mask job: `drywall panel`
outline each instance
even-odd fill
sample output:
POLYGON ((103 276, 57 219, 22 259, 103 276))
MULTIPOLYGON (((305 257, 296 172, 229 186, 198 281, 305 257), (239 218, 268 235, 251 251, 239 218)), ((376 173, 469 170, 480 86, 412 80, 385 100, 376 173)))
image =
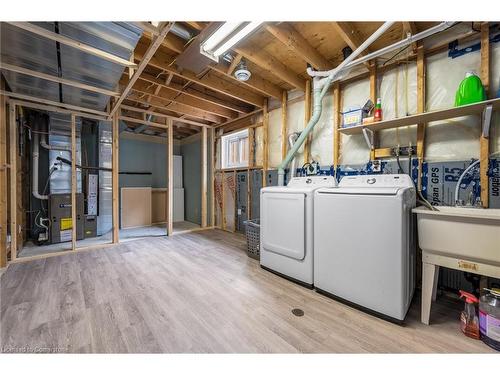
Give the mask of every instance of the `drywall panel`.
MULTIPOLYGON (((358 135, 341 135, 341 144, 339 158, 339 164, 366 164, 370 158, 370 151, 364 139, 362 133, 358 135)), ((358 108, 363 106, 369 98, 370 92, 370 88, 369 79, 364 79, 344 86, 341 91, 341 101, 343 105, 340 111, 344 112, 350 108, 358 108)))
MULTIPOLYGON (((479 157, 480 116, 467 116, 443 121, 429 123, 426 130, 426 148, 425 153, 427 161, 462 160, 479 157)), ((480 74, 480 52, 474 52, 452 59, 447 56, 447 51, 427 58, 426 85, 426 107, 428 111, 446 108, 454 106, 455 94, 460 83, 465 77, 466 72, 473 71, 480 74)))
MULTIPOLYGON (((166 197, 167 189, 163 188, 159 188, 157 189, 152 189, 152 223, 166 223, 166 197)), ((179 222, 184 221, 184 188, 174 188, 174 192, 173 199, 174 203, 173 212, 173 222, 179 222)))
POLYGON ((282 111, 280 107, 274 110, 269 112, 269 122, 268 126, 269 131, 268 135, 269 155, 269 168, 277 168, 281 162, 281 130, 282 118, 281 113, 282 111))
POLYGON ((151 187, 135 187, 133 188, 121 188, 121 201, 120 208, 121 228, 132 228, 137 227, 150 226, 152 222, 151 201, 151 187))

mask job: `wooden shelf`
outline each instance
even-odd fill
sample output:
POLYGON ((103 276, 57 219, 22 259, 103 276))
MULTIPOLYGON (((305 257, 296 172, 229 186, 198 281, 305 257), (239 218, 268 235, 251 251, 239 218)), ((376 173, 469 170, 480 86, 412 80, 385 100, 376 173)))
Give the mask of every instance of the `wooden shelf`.
POLYGON ((346 128, 340 128, 339 131, 343 134, 351 135, 362 133, 362 129, 366 128, 374 131, 401 127, 411 125, 415 125, 421 123, 425 123, 458 117, 476 114, 481 114, 485 107, 492 104, 493 110, 497 110, 500 109, 500 98, 497 98, 468 105, 440 110, 422 113, 400 118, 372 123, 364 125, 360 125, 346 128))

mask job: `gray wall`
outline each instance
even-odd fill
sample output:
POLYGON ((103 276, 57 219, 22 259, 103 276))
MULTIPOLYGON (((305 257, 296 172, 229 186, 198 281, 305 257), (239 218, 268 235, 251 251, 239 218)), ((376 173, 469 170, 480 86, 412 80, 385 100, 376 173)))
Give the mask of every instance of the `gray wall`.
POLYGON ((201 224, 201 139, 199 138, 188 143, 181 145, 181 154, 183 157, 183 183, 185 194, 184 198, 185 206, 185 220, 195 223, 201 224))
POLYGON ((153 175, 126 175, 122 174, 119 176, 120 182, 120 187, 146 187, 150 186, 154 188, 165 188, 167 184, 167 177, 166 154, 167 148, 165 144, 145 141, 136 139, 131 139, 120 137, 119 156, 119 172, 151 172, 153 175))

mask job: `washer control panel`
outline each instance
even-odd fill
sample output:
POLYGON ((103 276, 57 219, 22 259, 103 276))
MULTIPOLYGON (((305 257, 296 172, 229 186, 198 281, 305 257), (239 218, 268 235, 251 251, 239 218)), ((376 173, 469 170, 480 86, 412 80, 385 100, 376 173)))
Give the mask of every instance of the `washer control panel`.
POLYGON ((331 176, 307 176, 305 177, 293 177, 290 181, 287 186, 296 188, 305 186, 308 187, 316 186, 319 187, 334 187, 338 185, 335 178, 331 176))
POLYGON ((348 176, 344 176, 339 183, 339 187, 414 187, 413 181, 411 179, 409 175, 403 174, 378 174, 376 175, 366 175, 348 176))

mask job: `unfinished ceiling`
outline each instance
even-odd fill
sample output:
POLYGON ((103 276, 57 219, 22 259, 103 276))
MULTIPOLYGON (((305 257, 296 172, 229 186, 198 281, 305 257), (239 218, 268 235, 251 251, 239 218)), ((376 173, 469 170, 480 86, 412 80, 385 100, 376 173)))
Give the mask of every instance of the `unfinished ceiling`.
MULTIPOLYGON (((381 22, 293 22, 267 23, 238 44, 217 63, 211 62, 197 74, 177 65, 177 59, 182 56, 182 66, 192 57, 186 49, 199 37, 204 39, 203 31, 211 24, 204 22, 177 22, 170 26, 168 32, 121 103, 122 129, 127 131, 165 136, 166 119, 173 119, 175 138, 181 138, 197 133, 204 126, 220 126, 230 122, 232 128, 241 116, 246 123, 255 112, 263 107, 267 98, 281 99, 284 90, 304 91, 309 78, 306 72, 308 64, 317 69, 331 69, 343 61, 343 48, 348 47, 354 50, 383 23, 381 22), (236 66, 243 58, 252 76, 245 82, 237 80, 233 74, 236 66)), ((109 102, 109 98, 120 96, 128 85, 134 70, 35 34, 16 24, 2 23, 2 71, 11 90, 33 96, 95 109, 103 110, 109 102), (102 91, 97 92, 20 73, 14 69, 5 69, 5 63, 96 87, 102 91)), ((148 22, 122 23, 84 23, 29 23, 93 46, 139 65, 161 29, 148 22)), ((369 48, 369 52, 391 44, 435 25, 433 22, 397 22, 369 48)))

